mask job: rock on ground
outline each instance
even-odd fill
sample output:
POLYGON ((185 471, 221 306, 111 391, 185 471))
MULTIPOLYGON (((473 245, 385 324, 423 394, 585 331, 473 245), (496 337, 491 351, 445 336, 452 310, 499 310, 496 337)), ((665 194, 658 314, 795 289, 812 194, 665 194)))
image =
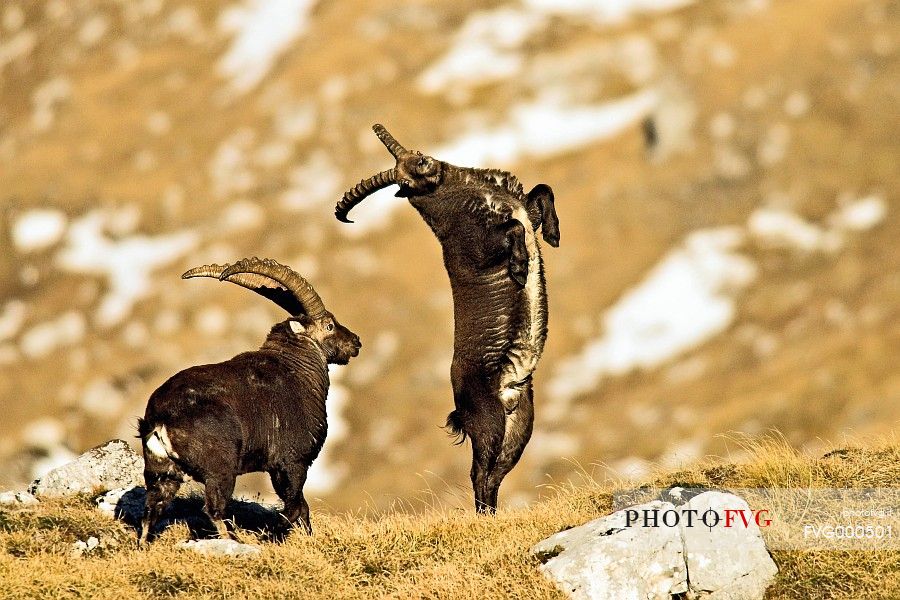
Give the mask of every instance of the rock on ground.
MULTIPOLYGON (((626 526, 626 514, 623 510, 556 534, 540 542, 531 551, 545 563, 541 567, 542 571, 554 581, 559 589, 576 599, 644 600, 649 599, 670 600, 671 595, 687 591, 687 576, 682 543, 678 526, 649 528, 637 526, 626 526)), ((654 501, 635 508, 642 509, 674 510, 674 505, 668 502, 654 501)))
MULTIPOLYGON (((683 527, 682 532, 691 590, 700 597, 718 600, 741 600, 762 597, 778 570, 767 549, 757 524, 752 519, 746 527, 740 521, 732 528, 716 527, 683 527)), ((750 510, 747 503, 739 497, 728 493, 709 491, 694 497, 681 510, 693 509, 702 514, 711 509, 723 516, 726 509, 743 509, 748 515, 750 510)))
POLYGON ((15 506, 22 507, 31 506, 38 504, 38 500, 30 493, 26 491, 8 491, 0 493, 0 506, 15 506))
POLYGON ((143 483, 143 458, 135 453, 124 440, 113 440, 88 451, 72 461, 52 470, 42 478, 34 482, 30 491, 37 496, 65 496, 133 486, 143 483))
POLYGON ((210 556, 222 556, 238 558, 248 558, 257 556, 261 554, 261 549, 256 546, 227 539, 206 539, 204 540, 193 540, 180 543, 178 547, 189 549, 200 554, 210 556))
MULTIPOLYGON (((693 518, 694 526, 687 526, 689 509, 699 516, 711 509, 724 519, 725 509, 749 510, 747 503, 737 496, 725 492, 709 491, 695 495, 679 506, 659 500, 631 507, 549 537, 532 548, 532 553, 542 561, 541 570, 561 591, 578 600, 670 600, 672 596, 688 593, 688 597, 721 600, 760 600, 777 572, 777 567, 768 552, 756 523, 751 518, 746 526, 741 522, 730 528, 722 526, 707 527, 693 518), (658 520, 656 527, 647 527, 641 519, 626 527, 626 510, 670 512, 678 514, 679 519, 658 520)), ((678 494, 672 494, 671 498, 678 501, 678 494)))

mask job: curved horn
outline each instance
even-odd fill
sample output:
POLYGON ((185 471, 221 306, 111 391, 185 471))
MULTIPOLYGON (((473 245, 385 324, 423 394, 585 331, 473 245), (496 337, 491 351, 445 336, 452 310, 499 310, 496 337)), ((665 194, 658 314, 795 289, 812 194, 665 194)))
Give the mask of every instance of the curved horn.
POLYGON ((335 208, 335 215, 337 219, 345 223, 353 223, 347 217, 350 210, 359 203, 367 196, 376 191, 396 183, 396 173, 394 169, 390 169, 381 172, 367 179, 361 181, 355 186, 344 194, 342 199, 338 203, 335 208))
POLYGON ((313 318, 319 318, 327 312, 321 299, 308 281, 290 268, 271 259, 260 259, 255 257, 242 259, 225 270, 220 276, 220 280, 230 280, 234 275, 243 274, 255 274, 269 278, 281 284, 294 295, 302 306, 306 314, 313 318))
POLYGON ((242 260, 230 265, 205 265, 191 269, 182 275, 183 279, 198 277, 209 277, 233 283, 251 290, 276 303, 294 316, 305 314, 316 318, 327 312, 319 296, 308 282, 301 276, 289 268, 273 260, 253 258, 242 260))
POLYGON ((402 155, 408 153, 408 152, 386 129, 383 125, 379 124, 373 125, 373 130, 381 142, 385 145, 389 152, 393 155, 395 159, 400 159, 402 155))

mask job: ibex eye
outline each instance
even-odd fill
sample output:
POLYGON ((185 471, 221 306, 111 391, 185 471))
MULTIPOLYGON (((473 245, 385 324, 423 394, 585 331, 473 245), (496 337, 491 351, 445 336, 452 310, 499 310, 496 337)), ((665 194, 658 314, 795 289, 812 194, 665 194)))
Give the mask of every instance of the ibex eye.
POLYGON ((329 333, 330 332, 334 330, 334 326, 333 323, 329 323, 326 327, 326 329, 329 333))

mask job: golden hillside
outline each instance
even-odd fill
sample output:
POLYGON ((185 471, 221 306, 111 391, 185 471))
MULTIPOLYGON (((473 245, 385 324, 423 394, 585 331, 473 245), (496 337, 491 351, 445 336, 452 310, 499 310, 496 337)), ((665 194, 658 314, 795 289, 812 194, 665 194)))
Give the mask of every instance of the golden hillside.
POLYGON ((544 181, 554 188, 563 236, 560 249, 544 248, 550 303, 550 337, 535 378, 536 428, 533 440, 501 491, 501 504, 511 508, 545 495, 544 483, 566 481, 582 464, 596 476, 646 476, 650 463, 673 467, 734 451, 719 434, 735 431, 756 435, 776 427, 799 450, 814 456, 847 433, 871 435, 893 430, 900 415, 900 281, 898 4, 892 0, 729 0, 599 3, 509 2, 235 2, 7 0, 0 7, 0 407, 0 488, 21 485, 49 464, 114 436, 129 437, 151 391, 177 370, 256 347, 282 313, 250 293, 177 276, 192 265, 258 255, 289 263, 313 282, 332 311, 364 340, 361 357, 333 374, 329 439, 309 488, 320 512, 419 504, 422 495, 467 508, 469 450, 453 447, 440 426, 453 406, 448 377, 453 334, 450 291, 436 239, 411 208, 385 197, 361 204, 354 227, 337 223, 331 209, 346 187, 393 163, 369 128, 383 121, 404 144, 455 163, 509 168, 528 186, 544 181))

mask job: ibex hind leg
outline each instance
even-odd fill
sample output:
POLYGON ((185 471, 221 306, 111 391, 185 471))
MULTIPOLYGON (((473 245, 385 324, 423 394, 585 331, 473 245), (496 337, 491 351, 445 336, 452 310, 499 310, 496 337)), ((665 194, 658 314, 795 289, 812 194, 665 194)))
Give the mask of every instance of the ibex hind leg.
POLYGON ((476 410, 467 414, 464 423, 464 431, 472 441, 473 460, 470 474, 473 487, 476 511, 480 513, 493 513, 496 508, 496 493, 492 491, 490 483, 495 464, 502 451, 504 432, 503 426, 505 411, 498 398, 488 396, 474 405, 476 410))
POLYGON ((497 457, 488 473, 485 485, 485 491, 488 504, 496 508, 499 488, 504 478, 517 464, 532 434, 534 417, 533 396, 532 388, 530 383, 521 390, 517 406, 510 412, 505 414, 504 429, 504 434, 497 457))
POLYGON ((224 520, 226 507, 233 494, 236 479, 234 475, 229 473, 218 473, 213 475, 207 474, 205 478, 205 502, 204 511, 210 519, 216 531, 217 536, 222 539, 230 539, 230 534, 224 520))

